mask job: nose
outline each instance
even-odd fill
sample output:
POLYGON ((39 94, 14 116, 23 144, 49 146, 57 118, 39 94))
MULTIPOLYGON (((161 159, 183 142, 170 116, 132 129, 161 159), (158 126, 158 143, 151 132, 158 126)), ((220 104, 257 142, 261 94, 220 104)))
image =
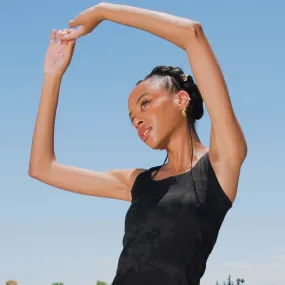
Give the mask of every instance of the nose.
POLYGON ((140 125, 141 124, 143 123, 143 119, 136 118, 133 120, 135 128, 138 128, 140 125))

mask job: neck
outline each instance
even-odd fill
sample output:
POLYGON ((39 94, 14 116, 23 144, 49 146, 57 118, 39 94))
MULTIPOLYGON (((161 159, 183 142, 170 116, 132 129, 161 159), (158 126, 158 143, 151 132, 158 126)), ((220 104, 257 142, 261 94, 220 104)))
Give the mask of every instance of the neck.
POLYGON ((193 127, 191 129, 192 139, 191 143, 190 133, 187 125, 184 125, 181 129, 177 129, 172 135, 166 148, 168 155, 168 163, 163 167, 165 172, 166 171, 175 173, 186 169, 191 167, 191 162, 192 146, 193 148, 193 160, 192 165, 198 160, 200 156, 203 149, 205 148, 201 143, 193 127), (193 141, 193 146, 192 144, 193 141))

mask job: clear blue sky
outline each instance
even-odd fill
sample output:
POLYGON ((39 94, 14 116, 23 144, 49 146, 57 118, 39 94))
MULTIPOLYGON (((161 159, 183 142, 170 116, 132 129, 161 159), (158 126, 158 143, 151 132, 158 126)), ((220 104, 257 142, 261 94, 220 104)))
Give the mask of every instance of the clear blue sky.
MULTIPOLYGON (((0 63, 0 129, 1 133, 0 148, 1 155, 0 174, 0 285, 10 278, 18 280, 20 285, 48 285, 56 281, 62 281, 65 285, 96 284, 96 280, 112 281, 122 247, 125 214, 129 206, 128 202, 80 195, 57 189, 32 179, 27 175, 31 142, 43 79, 43 62, 52 28, 67 28, 67 22, 85 9, 97 3, 89 0, 83 1, 18 1, 2 0, 0 4, 1 44, 0 63)), ((224 280, 229 273, 234 277, 244 277, 249 285, 283 285, 285 280, 284 179, 285 139, 284 116, 285 94, 285 55, 284 21, 285 2, 280 0, 266 1, 187 1, 119 0, 113 3, 124 4, 158 10, 200 21, 222 68, 227 82, 235 112, 244 131, 248 144, 248 157, 242 168, 238 196, 221 229, 217 244, 209 260, 206 273, 202 280, 202 285, 214 285, 216 280, 224 280)), ((127 101, 128 96, 137 81, 145 76, 156 65, 177 65, 190 72, 186 54, 174 45, 147 33, 104 21, 94 32, 78 41, 73 60, 63 79, 56 121, 55 142, 57 159, 62 163, 102 171, 118 168, 142 167, 146 168, 163 163, 166 152, 156 152, 144 145, 129 123, 127 101)), ((203 143, 208 147, 210 126, 209 118, 207 113, 196 127, 203 143)))

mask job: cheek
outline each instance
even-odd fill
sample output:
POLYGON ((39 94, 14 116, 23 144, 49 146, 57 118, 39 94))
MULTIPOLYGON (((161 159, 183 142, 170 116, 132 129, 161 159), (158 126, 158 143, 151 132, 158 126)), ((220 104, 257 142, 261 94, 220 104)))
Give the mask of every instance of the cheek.
POLYGON ((177 121, 178 117, 177 111, 173 106, 172 104, 163 104, 156 108, 154 106, 151 117, 151 122, 150 122, 154 129, 154 135, 157 137, 165 132, 169 132, 170 131, 177 125, 177 121))

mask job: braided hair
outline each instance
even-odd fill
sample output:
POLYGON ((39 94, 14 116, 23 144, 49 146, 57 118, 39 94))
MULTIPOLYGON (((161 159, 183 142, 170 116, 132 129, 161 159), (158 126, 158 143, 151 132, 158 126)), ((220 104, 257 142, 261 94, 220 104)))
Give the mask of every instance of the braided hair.
MULTIPOLYGON (((198 193, 195 185, 192 168, 193 154, 194 151, 192 133, 192 127, 195 134, 199 141, 200 141, 195 129, 196 120, 200 120, 204 113, 203 102, 201 95, 197 86, 190 75, 186 75, 183 70, 179 67, 167 66, 157 66, 152 70, 150 74, 146 76, 144 80, 140 80, 137 85, 143 81, 148 80, 162 80, 164 89, 171 94, 178 92, 182 90, 186 91, 189 95, 191 99, 191 104, 187 106, 186 112, 189 131, 192 148, 191 155, 191 172, 197 203, 197 207, 200 208, 200 201, 198 193)), ((168 153, 162 166, 158 168, 152 178, 154 178, 158 172, 165 164, 168 158, 168 153)))

